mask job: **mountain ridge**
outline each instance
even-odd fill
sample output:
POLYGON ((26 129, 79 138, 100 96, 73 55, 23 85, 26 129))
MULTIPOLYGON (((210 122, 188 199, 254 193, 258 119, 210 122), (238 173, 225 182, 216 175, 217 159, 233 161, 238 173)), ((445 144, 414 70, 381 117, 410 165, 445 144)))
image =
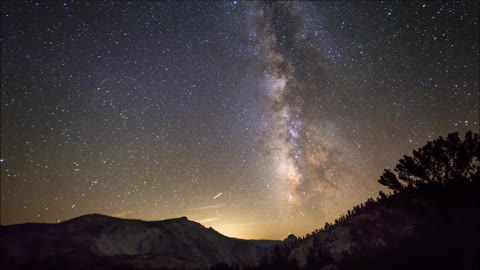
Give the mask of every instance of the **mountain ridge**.
POLYGON ((453 183, 443 186, 427 186, 395 193, 389 196, 381 193, 379 199, 370 199, 349 211, 332 225, 327 223, 325 227, 299 238, 290 235, 284 241, 270 240, 247 240, 228 237, 185 217, 181 217, 158 221, 147 221, 135 219, 125 219, 98 214, 87 214, 56 224, 27 223, 0 227, 0 265, 15 269, 28 269, 46 265, 49 269, 87 269, 93 267, 97 269, 207 269, 278 269, 358 269, 359 265, 372 269, 399 269, 447 269, 461 265, 463 269, 475 269, 480 263, 473 254, 480 250, 470 239, 480 240, 479 227, 480 184, 478 180, 464 183, 453 183), (419 254, 425 257, 417 262, 419 254))
POLYGON ((82 256, 94 264, 104 259, 101 263, 106 268, 113 266, 117 267, 119 263, 109 260, 115 257, 124 257, 120 265, 128 266, 132 268, 156 268, 191 269, 206 268, 216 264, 223 263, 231 265, 242 265, 257 257, 268 253, 273 246, 282 242, 277 240, 245 240, 225 236, 211 228, 207 228, 199 223, 190 220, 186 217, 182 217, 159 221, 148 221, 133 219, 124 219, 98 214, 88 214, 54 224, 44 223, 29 223, 10 225, 0 227, 0 235, 3 240, 0 244, 0 250, 2 254, 0 259, 1 265, 12 266, 16 268, 28 267, 28 264, 21 264, 25 261, 35 264, 46 265, 50 268, 56 268, 53 258, 61 257, 67 261, 63 266, 73 264, 78 260, 82 261, 82 256), (144 262, 148 256, 149 262, 144 262))

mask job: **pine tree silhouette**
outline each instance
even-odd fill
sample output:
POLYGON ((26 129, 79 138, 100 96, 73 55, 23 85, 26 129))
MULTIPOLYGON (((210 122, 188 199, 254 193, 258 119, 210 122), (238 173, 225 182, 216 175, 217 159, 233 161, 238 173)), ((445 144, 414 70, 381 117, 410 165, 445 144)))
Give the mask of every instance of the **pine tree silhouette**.
POLYGON ((439 185, 443 185, 454 182, 461 182, 478 180, 480 175, 479 171, 480 165, 480 146, 479 135, 468 131, 463 142, 459 137, 457 132, 448 134, 447 138, 440 137, 432 142, 429 142, 423 147, 413 151, 413 156, 404 156, 395 167, 394 172, 388 169, 384 173, 377 182, 396 192, 403 190, 407 190, 419 188, 424 186, 439 185))

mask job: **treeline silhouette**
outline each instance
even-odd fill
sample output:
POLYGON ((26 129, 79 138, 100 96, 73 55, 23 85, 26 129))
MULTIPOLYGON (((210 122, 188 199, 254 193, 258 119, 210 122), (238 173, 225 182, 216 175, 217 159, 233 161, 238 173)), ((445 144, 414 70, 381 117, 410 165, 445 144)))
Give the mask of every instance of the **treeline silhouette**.
POLYGON ((468 182, 480 176, 479 163, 480 148, 479 143, 479 135, 468 131, 463 142, 457 132, 449 134, 446 139, 440 137, 432 142, 429 142, 424 146, 413 152, 413 156, 404 156, 395 167, 394 172, 387 168, 378 181, 379 182, 395 192, 406 190, 412 190, 426 186, 440 186, 450 184, 454 182, 468 182))
MULTIPOLYGON (((378 182, 390 189, 391 193, 379 192, 379 198, 371 198, 355 206, 345 214, 336 219, 333 224, 327 222, 321 229, 317 229, 294 241, 275 246, 270 256, 265 256, 242 269, 268 270, 272 269, 299 269, 295 259, 289 260, 291 251, 306 241, 312 241, 312 245, 307 251, 307 269, 318 269, 331 263, 331 257, 324 253, 316 236, 332 227, 343 223, 357 216, 376 208, 385 206, 402 207, 415 211, 419 218, 428 217, 430 228, 421 229, 419 233, 407 238, 391 235, 384 240, 390 244, 385 247, 370 243, 358 236, 352 235, 355 241, 362 244, 353 247, 336 266, 340 269, 433 269, 476 269, 480 266, 477 254, 473 254, 478 248, 469 248, 469 232, 476 231, 475 224, 480 224, 479 217, 475 217, 471 224, 453 224, 443 217, 464 215, 470 217, 472 212, 478 215, 480 192, 480 145, 479 134, 468 131, 462 141, 457 132, 448 134, 446 138, 440 137, 413 152, 412 156, 404 156, 393 170, 386 169, 378 182), (408 201, 416 198, 425 198, 433 200, 444 212, 432 216, 428 209, 422 209, 408 201), (443 236, 440 244, 436 238, 443 236), (454 228, 460 230, 452 232, 454 228), (467 230, 461 230, 466 226, 467 230)), ((223 269, 237 269, 226 264, 223 269)))

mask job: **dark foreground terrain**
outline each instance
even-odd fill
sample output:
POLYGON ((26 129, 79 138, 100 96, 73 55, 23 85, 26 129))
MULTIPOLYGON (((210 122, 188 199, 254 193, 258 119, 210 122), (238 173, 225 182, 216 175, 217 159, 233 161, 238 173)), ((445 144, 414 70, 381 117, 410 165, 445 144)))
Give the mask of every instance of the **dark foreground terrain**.
POLYGON ((83 216, 57 224, 23 224, 0 227, 0 269, 200 269, 223 263, 230 265, 243 265, 258 257, 268 253, 272 247, 282 241, 258 240, 244 240, 227 237, 210 228, 205 228, 201 224, 191 221, 184 217, 170 220, 149 222, 138 220, 121 219, 97 214, 83 216))
POLYGON ((480 186, 478 180, 473 182, 453 184, 441 187, 428 186, 417 190, 401 192, 391 196, 368 201, 356 207, 333 225, 327 224, 323 229, 315 231, 291 245, 281 245, 273 250, 271 256, 263 256, 250 265, 248 269, 412 269, 480 269, 480 186))
POLYGON ((243 268, 248 269, 466 269, 480 269, 480 188, 479 181, 436 187, 429 186, 412 191, 403 192, 369 201, 356 207, 336 222, 299 239, 291 237, 285 241, 242 240, 226 237, 211 229, 183 218, 154 222, 120 219, 96 214, 83 216, 58 224, 23 224, 0 227, 0 260, 2 269, 213 269, 243 268))

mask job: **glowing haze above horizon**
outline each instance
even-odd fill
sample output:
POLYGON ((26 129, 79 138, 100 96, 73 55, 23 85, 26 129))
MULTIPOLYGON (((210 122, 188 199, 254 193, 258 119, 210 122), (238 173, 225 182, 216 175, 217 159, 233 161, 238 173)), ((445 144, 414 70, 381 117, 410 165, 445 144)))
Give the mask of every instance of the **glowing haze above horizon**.
POLYGON ((1 223, 58 222, 88 213, 98 213, 125 218, 159 220, 184 216, 233 237, 282 239, 291 233, 300 236, 321 227, 369 197, 375 197, 382 188, 376 181, 384 168, 393 167, 401 157, 431 140, 454 131, 478 130, 479 85, 478 2, 301 2, 246 2, 240 1, 184 2, 2 1, 1 25, 1 223))

